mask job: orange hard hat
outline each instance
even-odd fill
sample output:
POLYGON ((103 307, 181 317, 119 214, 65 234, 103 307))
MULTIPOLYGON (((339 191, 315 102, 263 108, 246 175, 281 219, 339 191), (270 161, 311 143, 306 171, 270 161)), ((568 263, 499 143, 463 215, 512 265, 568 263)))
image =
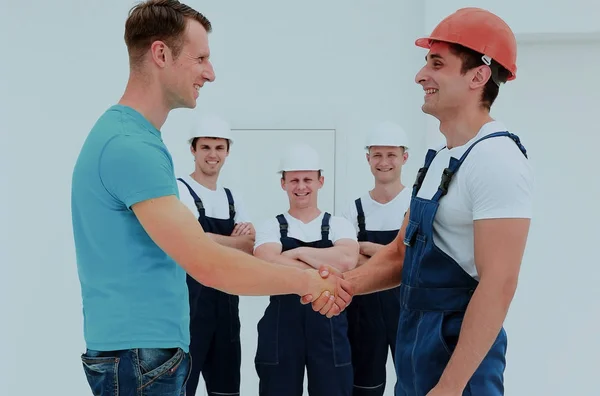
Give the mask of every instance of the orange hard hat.
MULTIPOLYGON (((516 64, 517 46, 515 37, 509 26, 498 16, 486 10, 479 8, 469 7, 460 9, 442 20, 435 28, 430 36, 416 40, 415 44, 420 47, 429 48, 432 40, 458 44, 473 50, 494 60, 510 72, 508 80, 514 80, 516 76, 516 64)), ((489 59, 483 59, 489 65, 489 59)))

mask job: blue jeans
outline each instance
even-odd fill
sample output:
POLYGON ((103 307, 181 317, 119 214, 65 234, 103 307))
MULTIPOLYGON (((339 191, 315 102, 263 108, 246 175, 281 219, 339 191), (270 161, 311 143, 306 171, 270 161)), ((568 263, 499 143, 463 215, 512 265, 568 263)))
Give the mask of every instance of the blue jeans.
POLYGON ((179 348, 169 349, 161 349, 149 348, 147 349, 134 349, 108 352, 88 350, 81 357, 84 370, 91 389, 94 396, 185 396, 185 388, 191 368, 190 355, 179 348))

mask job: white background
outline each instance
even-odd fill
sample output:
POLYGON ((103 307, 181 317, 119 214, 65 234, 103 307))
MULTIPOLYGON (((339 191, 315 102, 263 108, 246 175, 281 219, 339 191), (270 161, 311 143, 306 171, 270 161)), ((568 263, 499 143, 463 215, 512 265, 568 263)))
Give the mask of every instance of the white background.
MULTIPOLYGON (((373 184, 361 150, 369 123, 387 118, 402 124, 410 134, 413 148, 402 179, 410 186, 428 145, 440 142, 437 122, 421 113, 422 92, 413 77, 423 63, 424 50, 414 47, 414 39, 429 32, 442 17, 464 5, 480 5, 498 13, 513 27, 519 39, 518 79, 503 87, 492 113, 523 138, 536 172, 535 216, 517 295, 506 322, 509 339, 506 395, 597 395, 600 348, 599 269, 597 254, 600 190, 594 156, 600 146, 600 129, 596 120, 600 103, 600 32, 596 20, 600 5, 586 0, 561 1, 555 5, 540 1, 385 0, 348 2, 343 0, 290 2, 265 0, 249 2, 189 1, 212 21, 215 29, 210 39, 217 79, 202 90, 198 110, 220 112, 239 130, 335 130, 335 141, 325 132, 322 145, 335 153, 334 170, 326 172, 328 191, 324 204, 336 212, 373 184)), ((78 356, 84 350, 79 282, 76 273, 70 214, 70 181, 73 164, 87 132, 100 114, 119 99, 127 79, 127 58, 123 38, 124 21, 132 2, 122 0, 33 2, 1 0, 0 23, 4 49, 0 66, 1 195, 0 306, 0 395, 90 395, 78 356)), ((194 111, 180 110, 174 111, 163 129, 170 148, 182 142, 194 111)), ((263 134, 258 133, 234 148, 230 164, 264 159, 263 134)), ((245 334, 243 395, 256 395, 251 332, 245 334)), ((240 185, 258 217, 273 215, 255 199, 257 191, 231 167, 226 169, 233 185, 240 185)), ((243 328, 253 329, 262 310, 261 300, 244 299, 243 328)), ((278 187, 271 169, 255 168, 256 185, 278 187)), ((184 151, 175 157, 184 172, 189 160, 184 151)), ((273 149, 269 162, 279 154, 273 149)))

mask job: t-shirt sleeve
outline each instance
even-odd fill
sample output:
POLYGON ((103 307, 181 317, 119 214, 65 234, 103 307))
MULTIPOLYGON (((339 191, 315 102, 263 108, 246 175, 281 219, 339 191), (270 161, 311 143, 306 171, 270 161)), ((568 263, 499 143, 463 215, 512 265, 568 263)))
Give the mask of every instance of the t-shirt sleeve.
POLYGON ((117 136, 108 142, 103 151, 100 158, 99 173, 103 184, 109 193, 128 208, 139 202, 154 198, 171 195, 177 195, 178 191, 176 185, 172 161, 166 149, 155 144, 129 136, 117 136))
POLYGON ((234 219, 236 223, 251 222, 251 219, 247 211, 247 210, 244 198, 238 193, 234 193, 232 190, 232 193, 234 200, 236 214, 234 219))
POLYGON ((330 221, 331 225, 331 234, 332 242, 335 243, 339 240, 344 239, 351 239, 357 241, 357 234, 352 224, 345 218, 335 216, 337 217, 332 217, 330 221))
MULTIPOLYGON (((473 220, 499 218, 532 218, 533 186, 533 174, 529 162, 517 148, 502 146, 492 149, 491 144, 488 148, 477 153, 479 161, 473 161, 473 166, 468 167, 467 187, 472 205, 473 220)), ((515 144, 509 141, 508 144, 515 144)))
POLYGON ((349 221, 353 227, 355 231, 355 233, 358 233, 357 212, 354 199, 346 205, 340 216, 345 219, 349 221))
POLYGON ((254 249, 258 248, 261 245, 267 243, 280 243, 281 245, 280 236, 279 224, 276 218, 272 218, 264 221, 255 226, 256 233, 255 240, 254 249))

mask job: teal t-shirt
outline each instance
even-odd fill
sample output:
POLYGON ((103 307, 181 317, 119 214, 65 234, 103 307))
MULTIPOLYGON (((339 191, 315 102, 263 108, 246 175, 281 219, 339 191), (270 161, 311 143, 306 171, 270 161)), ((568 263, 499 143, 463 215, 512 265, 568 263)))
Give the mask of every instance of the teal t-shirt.
POLYGON ((78 271, 82 293, 85 342, 90 350, 115 350, 137 348, 181 348, 187 352, 189 348, 189 305, 185 271, 155 244, 143 228, 131 208, 135 203, 157 197, 178 194, 172 158, 157 129, 139 113, 130 107, 115 105, 106 111, 96 122, 84 143, 74 169, 72 180, 72 219, 78 271))

